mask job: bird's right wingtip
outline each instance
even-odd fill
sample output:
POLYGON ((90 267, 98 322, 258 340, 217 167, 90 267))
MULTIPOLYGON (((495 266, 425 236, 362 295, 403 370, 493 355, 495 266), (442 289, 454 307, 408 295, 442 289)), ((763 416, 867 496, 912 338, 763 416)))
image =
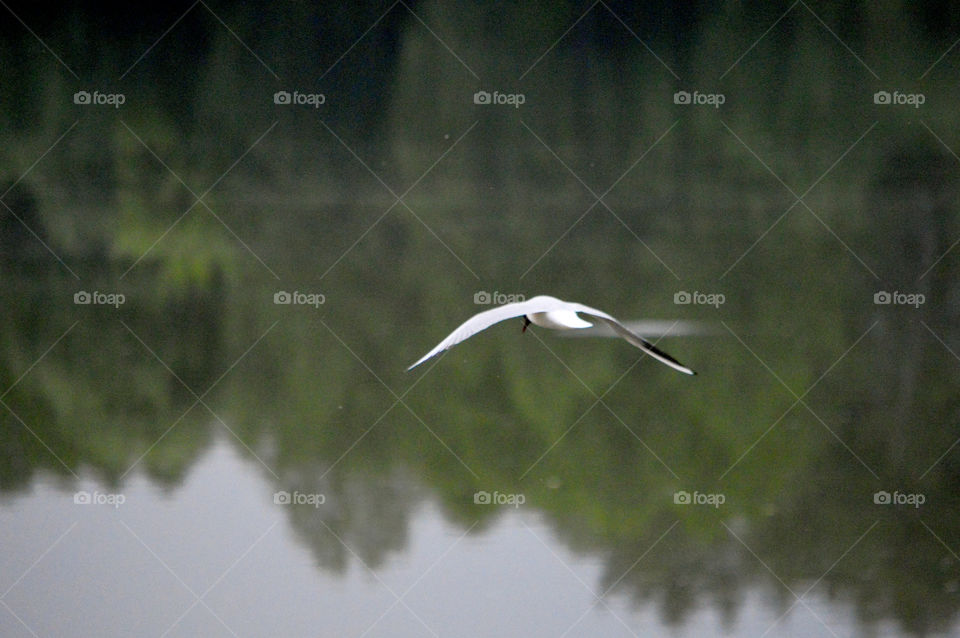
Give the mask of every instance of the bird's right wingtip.
POLYGON ((668 364, 676 370, 684 374, 692 376, 696 376, 697 372, 692 369, 685 366, 676 361, 668 364))

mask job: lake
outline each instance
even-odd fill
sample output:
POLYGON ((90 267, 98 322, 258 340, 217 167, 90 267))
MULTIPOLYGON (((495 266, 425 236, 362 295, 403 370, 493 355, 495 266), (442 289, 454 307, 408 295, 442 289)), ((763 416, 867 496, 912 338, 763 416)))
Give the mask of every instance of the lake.
POLYGON ((7 636, 766 636, 955 635, 960 629, 960 286, 960 137, 956 9, 774 3, 492 5, 465 1, 322 6, 282 3, 117 10, 101 15, 84 6, 9 5, 2 43, 0 226, 0 634, 7 636), (406 368, 474 313, 543 294, 596 307, 628 323, 699 374, 680 375, 619 338, 570 335, 506 320, 412 370, 406 368))

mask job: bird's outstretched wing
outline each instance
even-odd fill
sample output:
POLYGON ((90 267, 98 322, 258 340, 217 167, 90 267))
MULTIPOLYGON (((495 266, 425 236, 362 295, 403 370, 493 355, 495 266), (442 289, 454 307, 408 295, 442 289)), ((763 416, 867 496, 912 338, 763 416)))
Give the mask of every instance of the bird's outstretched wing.
MULTIPOLYGON (((676 319, 640 319, 642 320, 621 321, 622 325, 635 334, 639 335, 648 340, 655 338, 671 338, 697 336, 714 336, 722 333, 712 322, 676 319)), ((592 328, 560 332, 558 336, 566 338, 577 338, 620 337, 609 325, 598 321, 592 328)))
POLYGON ((510 303, 481 312, 472 317, 463 323, 425 355, 409 367, 408 371, 427 360, 493 325, 502 321, 532 313, 555 309, 564 302, 554 298, 545 296, 538 296, 526 301, 510 303))
POLYGON ((577 312, 600 321, 611 327, 617 334, 628 342, 644 351, 657 360, 679 371, 689 375, 696 375, 693 370, 683 365, 675 359, 629 329, 613 317, 599 310, 577 303, 568 303, 569 308, 577 312))
POLYGON ((568 310, 583 314, 608 325, 621 337, 659 361, 683 373, 692 375, 696 373, 630 330, 613 317, 602 311, 578 303, 566 302, 550 296, 538 296, 525 301, 506 304, 477 314, 463 323, 438 344, 429 352, 407 369, 410 370, 439 353, 461 342, 479 332, 501 321, 530 314, 563 310, 568 310))

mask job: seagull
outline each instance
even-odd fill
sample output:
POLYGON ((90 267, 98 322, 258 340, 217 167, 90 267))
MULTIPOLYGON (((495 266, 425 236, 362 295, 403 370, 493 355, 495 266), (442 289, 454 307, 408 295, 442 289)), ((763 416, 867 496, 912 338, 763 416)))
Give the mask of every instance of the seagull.
POLYGON ((593 324, 580 318, 578 313, 607 325, 618 335, 631 344, 639 348, 657 360, 685 374, 692 375, 696 373, 633 332, 612 316, 604 312, 579 303, 567 302, 550 296, 542 295, 523 301, 510 303, 478 313, 463 323, 425 355, 407 369, 410 370, 436 355, 499 322, 516 317, 523 317, 524 323, 522 332, 531 324, 546 328, 560 330, 572 330, 590 328, 593 324))

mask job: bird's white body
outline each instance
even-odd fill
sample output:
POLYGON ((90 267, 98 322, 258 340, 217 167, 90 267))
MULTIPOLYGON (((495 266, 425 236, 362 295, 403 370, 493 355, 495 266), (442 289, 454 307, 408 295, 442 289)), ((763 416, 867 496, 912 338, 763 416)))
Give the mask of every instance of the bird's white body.
POLYGON ((554 311, 529 313, 525 315, 532 324, 545 328, 559 330, 579 329, 592 327, 593 324, 583 320, 573 310, 556 310, 554 311))
POLYGON ((441 352, 448 349, 475 334, 497 323, 511 318, 524 317, 531 323, 540 327, 558 330, 574 330, 592 327, 593 324, 580 318, 577 313, 585 315, 608 326, 619 336, 661 362, 683 373, 693 375, 694 371, 688 368, 635 333, 607 313, 578 303, 566 302, 550 296, 537 296, 528 300, 507 304, 478 313, 463 323, 429 352, 407 369, 413 368, 441 352))

